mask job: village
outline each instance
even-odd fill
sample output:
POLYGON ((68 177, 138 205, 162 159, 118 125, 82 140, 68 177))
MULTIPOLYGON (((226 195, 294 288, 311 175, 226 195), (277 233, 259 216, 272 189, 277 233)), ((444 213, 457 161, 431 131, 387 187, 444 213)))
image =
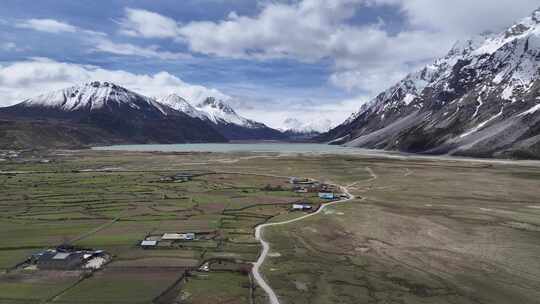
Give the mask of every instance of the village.
MULTIPOLYGON (((139 246, 144 249, 155 249, 164 248, 181 247, 187 243, 203 240, 211 240, 217 236, 217 231, 198 232, 188 231, 170 231, 159 235, 153 234, 147 235, 145 239, 141 240, 139 246)), ((316 194, 319 199, 324 203, 333 201, 337 199, 347 198, 346 194, 340 193, 338 188, 334 185, 330 185, 306 178, 290 177, 288 182, 292 187, 293 192, 299 194, 316 194)), ((204 175, 202 174, 195 174, 187 172, 181 172, 174 175, 160 178, 160 182, 179 183, 183 183, 191 181, 194 177, 204 175)), ((300 200, 291 204, 289 210, 291 212, 315 212, 320 206, 320 204, 314 204, 306 200, 300 200)), ((283 186, 273 187, 267 185, 264 189, 271 191, 278 190, 283 190, 283 186)))
MULTIPOLYGON (((165 210, 178 219, 158 229, 136 232, 145 235, 134 242, 125 244, 120 247, 110 245, 108 241, 85 242, 98 236, 109 229, 107 224, 100 228, 54 246, 31 251, 29 255, 20 257, 17 263, 6 270, 6 274, 14 282, 41 278, 72 277, 74 286, 83 286, 104 277, 117 276, 127 270, 140 269, 141 281, 149 270, 157 275, 159 269, 165 269, 180 276, 180 285, 170 288, 179 292, 179 286, 194 284, 200 280, 204 280, 210 274, 217 277, 221 274, 236 273, 241 277, 249 278, 252 265, 259 254, 259 246, 256 242, 242 244, 253 237, 255 227, 270 220, 275 216, 298 213, 305 214, 316 212, 322 204, 340 199, 343 195, 338 187, 310 179, 294 177, 283 179, 258 177, 255 182, 261 185, 245 189, 243 185, 238 191, 247 197, 240 198, 242 207, 229 208, 222 211, 204 208, 221 205, 218 200, 200 205, 173 208, 157 203, 152 204, 152 210, 165 210), (171 229, 166 226, 183 227, 187 218, 183 219, 181 214, 208 213, 226 217, 217 227, 197 224, 194 229, 179 228, 171 229), (194 254, 193 258, 181 263, 182 259, 173 259, 168 257, 182 252, 194 254), (256 195, 247 201, 249 192, 256 195), (131 260, 127 256, 135 256, 139 258, 131 260), (252 214, 250 209, 260 209, 252 214), (240 254, 233 253, 239 250, 240 254), (240 248, 245 247, 248 251, 240 248)), ((167 187, 169 194, 156 196, 158 201, 166 201, 181 189, 197 188, 208 182, 222 184, 227 188, 240 177, 247 182, 254 183, 247 176, 199 171, 181 171, 157 176, 147 182, 152 187, 167 187)), ((85 170, 71 170, 73 176, 86 176, 109 175, 125 174, 112 169, 85 170)), ((135 218, 128 216, 119 222, 120 217, 113 218, 111 224, 113 228, 117 225, 139 225, 135 218)), ((57 290, 50 299, 69 296, 69 292, 57 290)), ((248 288, 256 288, 252 281, 248 288)), ((12 153, 7 153, 11 158, 16 156, 12 153)), ((235 204, 235 199, 226 198, 235 204)), ((3 283, 0 275, 0 289, 3 283)))

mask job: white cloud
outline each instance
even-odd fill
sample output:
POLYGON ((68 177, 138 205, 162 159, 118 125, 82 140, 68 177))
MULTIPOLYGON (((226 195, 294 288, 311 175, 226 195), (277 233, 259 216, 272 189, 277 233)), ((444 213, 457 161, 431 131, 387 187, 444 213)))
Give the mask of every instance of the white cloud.
MULTIPOLYGON (((150 46, 140 46, 129 43, 117 43, 107 38, 107 34, 81 28, 67 23, 52 19, 29 19, 16 23, 16 27, 57 34, 62 33, 78 33, 85 34, 80 37, 86 42, 90 51, 108 53, 117 55, 136 56, 148 58, 155 58, 165 60, 178 60, 192 58, 189 54, 165 51, 159 49, 159 47, 154 45, 150 46)), ((143 13, 139 12, 132 12, 128 9, 125 11, 132 17, 141 22, 141 30, 156 34, 158 29, 152 26, 153 22, 148 22, 149 26, 144 26, 145 21, 141 16, 156 14, 148 12, 143 13)), ((1 49, 7 49, 2 45, 1 49)), ((130 25, 135 25, 135 23, 130 23, 130 25)))
POLYGON ((486 31, 498 30, 507 27, 517 20, 527 16, 540 6, 540 3, 536 0, 465 0, 442 1, 424 0, 389 0, 399 4, 408 17, 410 23, 416 26, 428 28, 445 33, 455 33, 461 35, 471 35, 486 31))
POLYGON ((372 96, 387 89, 388 89, 388 84, 392 84, 396 83, 402 79, 411 71, 411 67, 397 63, 392 66, 385 66, 383 65, 369 69, 370 73, 366 73, 364 69, 361 68, 357 69, 338 71, 334 73, 330 76, 330 81, 334 86, 342 88, 350 92, 361 90, 365 91, 372 96))
POLYGON ((29 20, 24 20, 17 23, 16 24, 17 27, 22 28, 32 29, 38 31, 53 33, 72 32, 76 32, 78 28, 74 26, 67 23, 52 19, 27 19, 29 20))
POLYGON ((230 13, 226 20, 214 22, 210 21, 198 21, 180 25, 173 20, 147 11, 128 9, 126 19, 121 25, 124 32, 147 38, 161 38, 168 37, 185 42, 193 52, 230 58, 257 59, 290 58, 305 62, 317 62, 327 58, 334 62, 335 74, 329 81, 339 87, 373 93, 382 88, 391 85, 397 78, 378 74, 382 71, 391 70, 393 75, 404 76, 412 64, 443 53, 452 43, 436 33, 417 29, 391 35, 385 30, 383 21, 375 24, 353 25, 348 21, 366 5, 381 5, 381 0, 374 1, 362 0, 303 0, 290 3, 268 2, 258 14, 252 17, 240 16, 234 12, 230 13), (356 81, 352 78, 356 75, 361 75, 362 80, 356 81), (145 31, 145 26, 160 30, 145 31))
POLYGON ((173 60, 188 59, 193 57, 189 54, 183 53, 178 53, 159 50, 159 46, 153 46, 143 47, 135 45, 128 43, 116 43, 108 39, 100 38, 96 39, 91 39, 91 46, 95 51, 109 53, 118 55, 135 56, 143 57, 148 58, 156 58, 164 60, 173 60))
POLYGON ((490 29, 503 27, 528 14, 538 5, 537 0, 462 0, 450 1, 418 0, 299 0, 295 1, 264 1, 259 12, 253 16, 242 16, 232 11, 226 19, 218 21, 197 21, 181 24, 170 18, 144 10, 128 9, 121 30, 127 34, 148 38, 170 38, 186 43, 192 51, 205 54, 230 58, 257 59, 290 58, 305 62, 316 62, 327 58, 334 62, 334 73, 329 80, 336 86, 369 94, 373 96, 419 66, 446 53, 456 40, 490 29), (372 24, 352 24, 351 19, 356 13, 370 6, 385 6, 398 12, 405 18, 405 25, 398 34, 388 32, 383 21, 372 24))
POLYGON ((29 29, 44 32, 57 34, 62 33, 83 33, 88 35, 97 36, 106 36, 106 34, 104 33, 90 30, 86 30, 70 24, 69 23, 53 19, 25 19, 27 20, 22 20, 15 23, 15 27, 29 29))
POLYGON ((348 118, 352 113, 356 112, 361 105, 369 100, 366 96, 358 96, 358 97, 335 102, 322 103, 318 102, 304 102, 297 100, 289 100, 284 103, 268 103, 254 107, 237 109, 239 113, 248 117, 252 117, 259 121, 275 128, 284 129, 289 129, 295 126, 299 128, 311 129, 322 132, 326 131, 330 128, 338 125, 348 118), (296 121, 297 125, 292 125, 290 119, 296 121), (287 103, 287 107, 282 105, 287 103))
POLYGON ((0 50, 9 51, 18 50, 17 45, 13 42, 3 42, 5 43, 0 43, 0 50))
POLYGON ((179 35, 177 22, 172 19, 150 11, 139 9, 125 8, 125 17, 119 23, 121 28, 120 33, 130 36, 139 36, 149 38, 174 38, 179 35))
POLYGON ((148 96, 155 96, 172 93, 176 93, 189 100, 198 102, 209 96, 215 96, 219 98, 227 99, 229 97, 217 90, 186 83, 176 76, 164 71, 152 75, 144 74, 136 74, 120 70, 109 70, 93 66, 59 62, 43 58, 35 58, 30 61, 15 62, 4 66, 0 66, 0 106, 12 105, 30 97, 51 91, 65 88, 74 85, 95 81, 109 81, 148 96))

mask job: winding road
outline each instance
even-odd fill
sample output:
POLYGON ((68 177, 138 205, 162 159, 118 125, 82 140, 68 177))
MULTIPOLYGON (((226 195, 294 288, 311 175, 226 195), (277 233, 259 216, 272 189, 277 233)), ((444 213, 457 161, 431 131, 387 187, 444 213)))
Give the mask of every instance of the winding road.
POLYGON ((265 281, 260 272, 260 268, 266 259, 270 249, 269 243, 265 241, 262 237, 263 230, 267 227, 284 225, 304 220, 310 217, 320 214, 326 208, 333 205, 346 202, 355 199, 355 196, 349 193, 347 187, 340 187, 344 193, 348 196, 348 198, 341 200, 329 203, 322 205, 316 212, 309 214, 293 219, 281 222, 263 224, 256 227, 255 234, 256 239, 261 243, 263 249, 261 254, 258 259, 254 264, 254 266, 252 269, 252 274, 254 279, 257 283, 266 293, 268 295, 270 304, 281 304, 276 294, 267 282, 265 281))

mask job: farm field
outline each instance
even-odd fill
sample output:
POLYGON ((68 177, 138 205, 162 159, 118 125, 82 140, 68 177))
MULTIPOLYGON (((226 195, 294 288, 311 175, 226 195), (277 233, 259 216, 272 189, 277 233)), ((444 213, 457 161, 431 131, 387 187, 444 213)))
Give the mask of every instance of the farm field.
POLYGON ((261 248, 254 236, 254 227, 262 223, 283 221, 302 215, 290 212, 291 203, 306 200, 316 205, 321 203, 316 194, 294 194, 286 176, 309 177, 325 183, 346 186, 356 200, 330 207, 305 221, 265 229, 263 236, 271 244, 271 251, 263 267, 263 275, 283 303, 521 303, 535 303, 540 296, 540 203, 538 166, 534 163, 514 163, 334 155, 308 155, 128 152, 85 151, 24 152, 20 158, 0 163, 0 299, 0 303, 231 303, 262 304, 268 302, 265 293, 251 279, 248 266, 258 258, 261 248), (73 271, 49 272, 13 267, 37 251, 54 247, 65 243, 87 248, 103 249, 112 255, 112 260, 102 270, 86 275, 73 271), (176 242, 145 250, 138 246, 141 240, 171 232, 192 232, 203 237, 192 242, 176 242), (195 176, 188 182, 163 182, 162 178, 187 171, 195 176), (199 270, 206 263, 209 269, 199 270))
MULTIPOLYGON (((231 172, 231 166, 205 166, 189 164, 191 158, 202 158, 192 155, 128 154, 82 151, 46 155, 28 155, 26 159, 14 160, 0 164, 0 229, 0 236, 3 240, 0 246, 0 301, 30 303, 170 303, 181 299, 187 303, 209 303, 223 296, 234 303, 249 302, 255 286, 249 279, 249 263, 257 259, 260 246, 253 236, 254 227, 281 214, 288 214, 292 204, 299 201, 309 201, 316 205, 320 203, 316 193, 296 194, 286 177, 254 175, 231 172), (72 271, 55 271, 47 272, 14 267, 34 253, 68 243, 77 247, 103 250, 112 255, 112 261, 102 270, 91 274, 72 271), (158 248, 145 250, 138 246, 142 239, 173 233, 193 233, 201 237, 196 240, 183 242, 160 242, 158 248), (169 182, 162 179, 180 172, 192 174, 194 178, 185 182, 169 182), (211 273, 194 271, 207 262, 220 264, 226 262, 236 266, 227 268, 211 266, 211 273), (214 297, 203 291, 205 283, 212 286, 214 297), (36 161, 32 157, 53 158, 48 162, 36 161)), ((217 164, 227 164, 226 160, 218 159, 217 164)))

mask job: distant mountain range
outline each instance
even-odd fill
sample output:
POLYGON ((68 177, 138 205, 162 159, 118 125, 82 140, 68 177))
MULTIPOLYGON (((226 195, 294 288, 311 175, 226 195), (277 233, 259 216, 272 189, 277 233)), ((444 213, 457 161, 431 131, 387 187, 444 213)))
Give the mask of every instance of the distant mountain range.
POLYGON ((229 140, 283 140, 287 138, 283 133, 258 122, 244 118, 237 114, 234 109, 224 102, 213 97, 209 97, 200 103, 193 106, 183 98, 175 94, 164 96, 156 99, 162 104, 167 105, 190 116, 190 117, 200 119, 210 124, 226 138, 229 140))
MULTIPOLYGON (((366 104, 342 124, 320 135, 292 118, 287 122, 293 129, 286 131, 279 131, 240 116, 226 103, 211 97, 197 104, 190 103, 178 95, 150 98, 109 82, 93 82, 53 92, 29 99, 10 107, 0 108, 0 147, 16 148, 39 147, 67 147, 127 143, 225 142, 231 140, 283 140, 288 139, 304 141, 316 136, 314 140, 331 144, 429 154, 442 154, 483 157, 540 158, 540 9, 530 16, 521 20, 501 33, 482 35, 470 40, 457 43, 446 56, 408 76, 366 104)), ((322 122, 312 122, 314 127, 322 122)))
POLYGON ((457 43, 447 55, 404 79, 372 100, 342 124, 317 138, 319 141, 357 147, 403 151, 416 153, 443 154, 482 157, 501 157, 540 158, 540 9, 530 16, 520 21, 501 33, 484 35, 471 40, 457 43))
POLYGON ((175 143, 198 142, 225 142, 229 140, 258 139, 286 139, 285 135, 260 123, 249 120, 240 116, 224 102, 210 97, 194 107, 179 96, 171 95, 157 100, 134 92, 112 83, 97 81, 45 94, 29 99, 10 107, 0 108, 0 147, 10 148, 65 147, 129 143, 175 143))

